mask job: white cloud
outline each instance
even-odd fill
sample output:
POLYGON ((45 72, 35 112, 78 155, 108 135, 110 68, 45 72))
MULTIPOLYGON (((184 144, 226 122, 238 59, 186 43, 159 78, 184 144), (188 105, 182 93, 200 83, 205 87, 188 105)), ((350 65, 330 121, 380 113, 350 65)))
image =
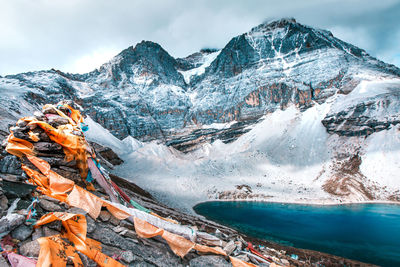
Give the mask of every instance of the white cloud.
POLYGON ((333 26, 333 27, 329 29, 333 34, 336 37, 344 41, 359 47, 367 51, 368 52, 373 51, 375 48, 375 43, 368 31, 369 30, 362 27, 353 27, 337 26, 333 26))
POLYGON ((387 49, 386 44, 390 42, 390 33, 388 26, 399 28, 398 19, 399 3, 395 0, 327 0, 323 1, 317 0, 300 1, 286 0, 218 0, 200 0, 196 1, 178 0, 122 0, 118 1, 98 0, 15 0, 11 1, 0 0, 0 75, 25 71, 54 68, 74 72, 80 72, 99 65, 99 60, 108 58, 111 52, 118 52, 143 40, 149 40, 159 43, 174 57, 183 57, 204 47, 222 47, 233 37, 246 31, 267 19, 292 16, 302 23, 321 28, 335 29, 346 40, 355 43, 374 55, 380 55, 385 50, 397 49, 393 54, 399 54, 398 43, 387 49))
POLYGON ((81 73, 86 73, 94 70, 95 69, 100 67, 101 65, 110 60, 120 52, 118 49, 108 49, 102 48, 91 52, 75 59, 71 62, 67 64, 61 69, 66 72, 81 73))

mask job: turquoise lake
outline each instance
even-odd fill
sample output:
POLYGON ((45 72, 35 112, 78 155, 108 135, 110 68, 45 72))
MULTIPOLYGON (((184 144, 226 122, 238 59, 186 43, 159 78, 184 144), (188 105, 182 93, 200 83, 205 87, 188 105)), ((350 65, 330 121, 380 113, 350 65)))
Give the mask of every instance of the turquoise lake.
POLYGON ((315 250, 382 266, 400 266, 400 206, 384 204, 358 204, 327 206, 256 202, 206 202, 194 206, 195 212, 209 219, 234 228, 250 236, 300 248, 315 250))

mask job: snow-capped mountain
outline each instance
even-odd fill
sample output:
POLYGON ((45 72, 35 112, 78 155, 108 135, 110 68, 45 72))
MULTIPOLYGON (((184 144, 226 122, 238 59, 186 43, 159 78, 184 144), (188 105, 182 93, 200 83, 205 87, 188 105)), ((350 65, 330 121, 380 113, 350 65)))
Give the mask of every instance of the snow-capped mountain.
POLYGON ((7 125, 44 103, 57 102, 61 99, 72 99, 84 109, 92 126, 109 139, 111 134, 126 143, 116 143, 128 163, 118 171, 127 176, 134 170, 140 185, 162 197, 190 198, 190 203, 209 198, 269 198, 277 200, 321 199, 338 201, 347 200, 400 200, 400 164, 395 156, 400 148, 399 135, 400 109, 400 69, 371 57, 363 50, 336 38, 328 31, 312 28, 298 23, 293 19, 284 19, 262 24, 234 38, 221 50, 205 49, 188 57, 175 59, 156 43, 145 41, 126 49, 98 69, 86 74, 70 74, 55 70, 33 72, 0 77, 1 103, 1 130, 6 131, 7 125))

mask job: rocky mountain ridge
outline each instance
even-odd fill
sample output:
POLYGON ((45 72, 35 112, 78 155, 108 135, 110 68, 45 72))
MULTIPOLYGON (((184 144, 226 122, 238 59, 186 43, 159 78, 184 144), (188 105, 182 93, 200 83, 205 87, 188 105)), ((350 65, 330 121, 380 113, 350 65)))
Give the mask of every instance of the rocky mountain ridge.
POLYGON ((126 174, 129 168, 136 168, 143 179, 141 185, 165 199, 170 195, 168 185, 155 189, 146 180, 157 180, 160 172, 164 174, 163 183, 190 184, 195 192, 187 202, 178 200, 173 202, 189 205, 204 199, 213 198, 232 190, 239 184, 249 184, 257 195, 276 196, 281 200, 309 201, 309 197, 332 201, 399 200, 398 167, 395 157, 398 146, 398 124, 400 120, 400 69, 373 58, 363 50, 336 38, 329 31, 316 29, 298 23, 293 19, 283 19, 269 23, 264 23, 233 39, 221 50, 204 50, 184 58, 175 59, 158 44, 146 41, 126 49, 98 69, 85 74, 71 74, 56 70, 29 72, 0 78, 1 119, 0 130, 7 132, 7 127, 20 117, 29 114, 43 104, 57 102, 61 99, 70 99, 81 106, 93 124, 98 123, 100 133, 108 132, 120 139, 132 138, 136 141, 126 147, 119 145, 120 153, 132 160, 121 172, 126 174), (360 164, 355 176, 345 172, 337 165, 351 163, 356 154, 360 156, 360 164), (387 164, 385 170, 375 162, 383 157, 387 164), (310 194, 304 199, 304 188, 311 189, 310 194), (136 163, 154 168, 152 173, 136 163), (323 188, 337 188, 327 195, 323 188), (211 179, 207 186, 197 181, 211 179), (280 183, 287 185, 284 189, 276 187, 280 183), (366 190, 360 190, 360 184, 364 184, 366 190), (182 175, 189 181, 177 179, 182 175), (388 144, 379 146, 383 139, 388 144), (288 185, 286 181, 298 181, 288 185))
MULTIPOLYGON (((82 75, 64 73, 56 70, 33 72, 7 76, 1 79, 1 88, 5 91, 17 86, 31 107, 60 98, 70 98, 89 110, 89 115, 119 138, 124 138, 130 135, 140 140, 166 139, 179 134, 183 129, 198 128, 204 125, 237 121, 243 122, 255 120, 266 114, 293 104, 303 109, 310 107, 316 102, 321 103, 335 94, 350 93, 363 79, 357 76, 361 72, 367 72, 376 77, 399 77, 400 69, 372 58, 363 50, 337 39, 328 31, 318 30, 302 25, 291 19, 283 19, 267 24, 262 24, 243 34, 234 38, 220 51, 211 50, 200 52, 183 59, 175 59, 156 43, 145 41, 124 50, 113 59, 94 71, 82 75), (211 62, 207 62, 202 73, 196 72, 204 62, 204 58, 213 53, 217 54, 211 62), (194 74, 190 80, 184 81, 185 72, 190 72, 194 74)), ((4 101, 9 100, 3 95, 4 101)))

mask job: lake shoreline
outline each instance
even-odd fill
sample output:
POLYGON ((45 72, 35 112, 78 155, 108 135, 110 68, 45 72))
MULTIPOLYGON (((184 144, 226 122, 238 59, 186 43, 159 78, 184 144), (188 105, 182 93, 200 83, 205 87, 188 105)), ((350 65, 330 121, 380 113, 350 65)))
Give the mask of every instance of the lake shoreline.
POLYGON ((285 201, 277 200, 255 199, 208 199, 210 200, 201 201, 194 203, 196 204, 192 206, 192 209, 197 215, 202 216, 202 215, 197 214, 194 209, 194 207, 200 204, 210 202, 247 202, 270 203, 293 204, 299 205, 316 206, 339 206, 343 205, 366 204, 378 204, 395 205, 399 205, 400 207, 400 202, 392 201, 377 200, 367 201, 356 201, 334 202, 324 202, 318 201, 314 202, 298 201, 285 201))
POLYGON ((392 216, 400 216, 399 209, 400 203, 388 201, 367 201, 322 204, 308 203, 250 200, 211 200, 197 204, 193 209, 198 215, 221 224, 232 227, 248 237, 252 237, 266 242, 277 247, 284 247, 289 251, 311 255, 318 255, 326 257, 331 256, 340 262, 340 258, 351 259, 386 266, 398 261, 397 257, 388 257, 384 254, 388 251, 393 252, 397 242, 392 242, 394 236, 399 234, 399 228, 392 216), (385 244, 391 244, 391 248, 387 247, 383 251, 378 240, 386 236, 385 244), (375 256, 361 256, 357 251, 361 250, 375 256), (384 229, 392 234, 380 233, 384 229), (337 247, 338 242, 344 243, 337 247), (363 243, 368 240, 368 246, 363 243), (354 208, 359 204, 361 208, 354 208), (350 242, 346 241, 351 236, 350 242), (361 229, 371 229, 367 231, 361 229))

